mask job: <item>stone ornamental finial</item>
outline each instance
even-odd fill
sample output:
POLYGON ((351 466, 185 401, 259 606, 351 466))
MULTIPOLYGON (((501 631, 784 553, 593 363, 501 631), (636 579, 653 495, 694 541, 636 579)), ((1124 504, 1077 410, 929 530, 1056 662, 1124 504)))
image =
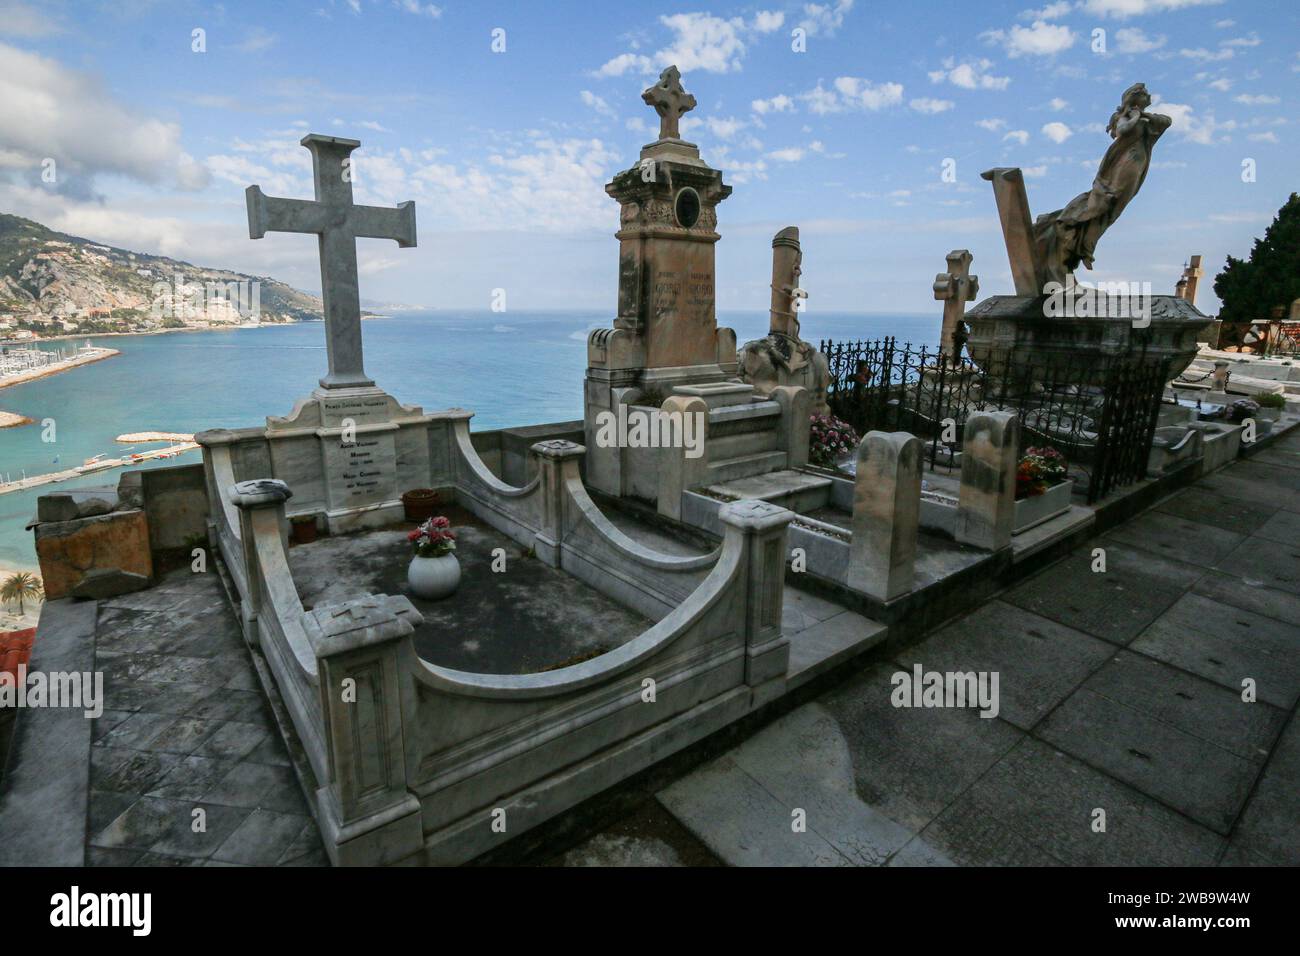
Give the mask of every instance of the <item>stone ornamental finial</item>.
POLYGON ((681 116, 695 108, 697 102, 694 96, 686 92, 682 86, 680 72, 674 64, 663 70, 657 83, 644 91, 642 95, 643 101, 654 108, 660 117, 660 139, 680 139, 679 120, 681 116))

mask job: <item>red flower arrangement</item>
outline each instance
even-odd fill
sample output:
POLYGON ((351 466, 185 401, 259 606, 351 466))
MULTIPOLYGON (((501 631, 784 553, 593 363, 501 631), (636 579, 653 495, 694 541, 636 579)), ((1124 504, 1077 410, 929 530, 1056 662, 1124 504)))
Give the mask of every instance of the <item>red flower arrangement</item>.
POLYGON ((1041 495, 1054 486, 1068 479, 1068 464, 1063 455, 1053 447, 1028 447, 1024 456, 1020 459, 1017 471, 1016 498, 1021 499, 1041 495))
POLYGON ((440 557, 451 553, 456 547, 456 534, 451 529, 450 520, 444 516, 433 516, 408 534, 408 541, 412 543, 416 557, 429 558, 440 557))
POLYGON ((830 415, 813 415, 811 419, 809 457, 811 464, 822 467, 834 468, 837 462, 853 451, 861 440, 851 425, 830 415))

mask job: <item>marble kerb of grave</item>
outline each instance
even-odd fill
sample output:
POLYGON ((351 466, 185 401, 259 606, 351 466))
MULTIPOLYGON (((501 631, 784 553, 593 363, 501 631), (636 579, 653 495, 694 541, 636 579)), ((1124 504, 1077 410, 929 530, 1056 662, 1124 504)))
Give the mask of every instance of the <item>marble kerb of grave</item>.
POLYGON ((766 398, 776 387, 793 385, 806 387, 812 394, 812 407, 815 414, 827 414, 826 391, 829 381, 828 363, 824 355, 800 338, 799 305, 809 295, 799 286, 802 258, 798 227, 789 226, 777 233, 772 242, 773 253, 769 334, 763 338, 746 343, 739 350, 739 365, 742 380, 753 385, 755 394, 766 398))

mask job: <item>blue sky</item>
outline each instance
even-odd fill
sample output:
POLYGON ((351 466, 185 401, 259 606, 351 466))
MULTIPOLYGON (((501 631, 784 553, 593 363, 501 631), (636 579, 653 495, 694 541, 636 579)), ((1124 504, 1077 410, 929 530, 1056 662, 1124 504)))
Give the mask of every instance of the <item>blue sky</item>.
POLYGON ((602 189, 616 171, 631 165, 658 125, 639 95, 663 65, 677 63, 699 104, 682 128, 736 191, 719 209, 718 308, 765 309, 772 233, 790 223, 802 227, 809 311, 940 312, 929 288, 949 249, 970 248, 983 295, 1012 290, 990 188, 978 173, 999 164, 1024 167, 1034 213, 1051 211, 1088 187, 1107 142, 1104 125, 1127 85, 1142 80, 1176 124, 1158 145, 1147 184, 1098 247, 1096 280, 1150 281, 1157 292, 1171 291, 1187 255, 1201 252, 1209 269, 1199 304, 1209 313, 1218 308, 1209 283, 1227 253, 1243 255, 1300 180, 1295 107, 1300 58, 1297 5, 1249 0, 1063 0, 1041 6, 991 2, 657 3, 476 3, 363 0, 270 3, 0 2, 0 209, 115 245, 283 278, 306 289, 319 288, 315 241, 303 235, 248 240, 242 189, 256 182, 270 195, 311 196, 309 156, 296 142, 308 131, 356 137, 358 202, 417 201, 419 248, 362 240, 362 298, 435 307, 487 309, 493 289, 506 289, 508 309, 615 310, 617 206, 602 189), (41 182, 41 163, 56 161, 57 182, 41 182), (955 182, 942 181, 943 160, 954 160, 955 182), (1253 160, 1256 181, 1242 182, 1244 160, 1253 160), (496 29, 504 30, 505 52, 491 50, 496 29), (204 52, 194 52, 194 30, 203 30, 204 52))

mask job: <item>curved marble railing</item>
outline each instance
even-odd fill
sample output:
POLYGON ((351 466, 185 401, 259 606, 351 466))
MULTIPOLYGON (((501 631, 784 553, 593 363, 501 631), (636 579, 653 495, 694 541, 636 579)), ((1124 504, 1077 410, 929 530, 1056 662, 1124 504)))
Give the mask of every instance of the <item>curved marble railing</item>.
MULTIPOLYGON (((786 531, 792 513, 761 501, 738 501, 723 510, 724 543, 708 555, 672 556, 645 547, 615 526, 592 502, 579 478, 582 447, 562 440, 536 444, 538 476, 523 487, 512 487, 491 474, 472 447, 466 423, 457 423, 453 445, 456 500, 493 526, 534 550, 538 557, 658 622, 614 651, 554 671, 523 675, 474 674, 440 667, 417 657, 411 635, 422 619, 405 598, 374 595, 304 612, 285 553, 285 502, 292 494, 281 481, 240 482, 227 490, 230 507, 218 516, 243 545, 245 624, 257 636, 319 782, 318 811, 326 846, 336 863, 385 863, 414 858, 433 863, 460 862, 486 850, 496 838, 484 815, 508 806, 511 834, 529 828, 748 712, 781 692, 788 664, 788 647, 780 631, 786 531)), ((211 456, 214 481, 229 471, 219 451, 211 456)))

